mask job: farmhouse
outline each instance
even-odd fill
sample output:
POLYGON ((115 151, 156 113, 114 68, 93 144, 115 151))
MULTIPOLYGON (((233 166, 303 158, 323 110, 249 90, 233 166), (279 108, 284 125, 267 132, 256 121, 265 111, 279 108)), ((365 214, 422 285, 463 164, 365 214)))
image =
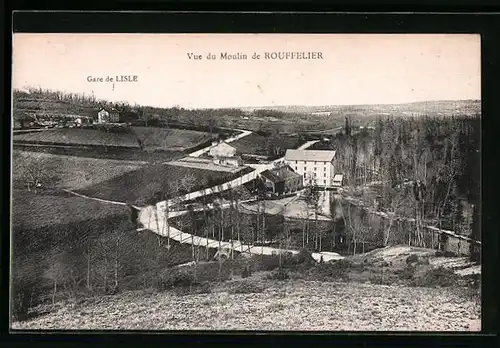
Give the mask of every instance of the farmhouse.
POLYGON ((97 113, 98 123, 118 123, 120 118, 117 110, 113 108, 105 109, 107 108, 103 108, 97 113))
POLYGON ((334 172, 334 160, 336 151, 324 150, 297 150, 287 149, 285 156, 285 163, 291 167, 294 171, 302 176, 304 182, 311 180, 318 186, 327 187, 331 187, 333 183, 334 172))
POLYGON ((214 143, 212 148, 210 149, 209 154, 213 157, 213 161, 215 164, 236 167, 243 165, 242 159, 238 156, 235 148, 224 142, 219 143, 214 143))
POLYGON ((303 187, 302 175, 295 173, 291 167, 285 164, 272 169, 266 170, 261 173, 260 176, 264 183, 268 192, 272 194, 278 195, 297 192, 299 190, 303 187))

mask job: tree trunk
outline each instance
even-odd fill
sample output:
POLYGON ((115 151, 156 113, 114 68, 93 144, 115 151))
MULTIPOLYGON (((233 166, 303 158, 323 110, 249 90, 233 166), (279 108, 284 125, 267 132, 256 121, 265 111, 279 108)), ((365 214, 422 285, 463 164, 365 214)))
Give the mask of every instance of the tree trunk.
POLYGON ((224 239, 224 211, 222 206, 221 208, 221 241, 225 240, 224 239))
POLYGON ((167 199, 165 206, 165 225, 167 229, 167 248, 169 251, 170 247, 170 227, 168 222, 169 210, 168 201, 167 199))
POLYGON ((384 246, 387 246, 388 244, 390 233, 392 227, 393 221, 393 219, 389 218, 389 226, 386 232, 386 234, 384 242, 384 246))
POLYGON ((118 288, 118 249, 119 243, 117 240, 116 244, 115 255, 115 268, 114 272, 115 282, 115 288, 118 288))
POLYGON ((305 246, 305 237, 306 223, 304 219, 303 223, 302 236, 302 248, 306 247, 305 246))
POLYGON ((265 200, 263 200, 263 208, 262 225, 262 240, 261 251, 263 255, 263 250, 265 238, 265 227, 266 229, 265 222, 265 210, 266 212, 265 205, 265 200))
POLYGON ((221 255, 222 251, 221 244, 221 233, 219 228, 219 236, 218 240, 219 244, 218 253, 218 266, 219 264, 218 271, 218 280, 221 281, 221 277, 222 263, 222 259, 221 255))
POLYGON ((91 290, 91 255, 90 247, 88 251, 87 268, 87 289, 91 290))
POLYGON ((317 213, 316 209, 314 213, 315 215, 315 248, 318 249, 318 228, 317 224, 318 220, 317 217, 317 213))
POLYGON ((52 298, 52 303, 54 306, 55 302, 55 298, 57 290, 57 280, 54 280, 54 288, 52 298))
POLYGON ((104 256, 105 260, 104 269, 104 286, 106 292, 108 288, 107 276, 108 270, 108 260, 106 252, 105 252, 104 256))

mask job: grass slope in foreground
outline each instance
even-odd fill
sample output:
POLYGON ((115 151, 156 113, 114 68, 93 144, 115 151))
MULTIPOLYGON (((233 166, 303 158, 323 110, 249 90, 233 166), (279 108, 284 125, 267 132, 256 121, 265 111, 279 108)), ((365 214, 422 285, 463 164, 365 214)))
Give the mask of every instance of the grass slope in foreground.
POLYGON ((473 302, 465 299, 452 289, 390 286, 358 283, 346 283, 292 280, 282 282, 269 280, 260 280, 249 293, 239 293, 242 287, 229 282, 218 285, 208 294, 177 295, 171 292, 127 292, 117 296, 89 299, 76 308, 65 306, 50 314, 33 321, 14 323, 13 328, 32 329, 65 329, 70 330, 93 329, 166 330, 292 330, 357 331, 456 331, 479 331, 480 323, 473 302))

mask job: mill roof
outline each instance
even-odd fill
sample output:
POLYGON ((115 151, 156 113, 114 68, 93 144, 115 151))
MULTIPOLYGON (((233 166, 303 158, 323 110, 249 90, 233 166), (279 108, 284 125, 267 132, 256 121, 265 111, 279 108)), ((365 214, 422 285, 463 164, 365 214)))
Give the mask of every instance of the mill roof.
POLYGON ((335 156, 336 151, 332 150, 303 150, 287 149, 285 156, 285 160, 290 161, 310 161, 327 162, 331 162, 335 156))

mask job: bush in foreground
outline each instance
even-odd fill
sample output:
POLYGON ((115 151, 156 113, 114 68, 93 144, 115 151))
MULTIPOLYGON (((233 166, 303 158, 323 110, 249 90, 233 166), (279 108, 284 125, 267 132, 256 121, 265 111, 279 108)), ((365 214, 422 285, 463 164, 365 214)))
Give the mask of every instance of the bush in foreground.
POLYGON ((235 294, 242 294, 257 293, 261 293, 264 291, 264 287, 254 282, 246 281, 242 281, 244 282, 238 282, 234 287, 230 288, 229 292, 235 294))
POLYGON ((279 268, 278 270, 271 273, 266 276, 267 279, 272 280, 277 280, 281 281, 286 280, 290 278, 290 276, 287 270, 283 268, 279 268))
POLYGON ((417 286, 436 287, 447 287, 455 285, 459 283, 460 276, 456 274, 450 269, 442 267, 432 268, 424 272, 418 276, 414 276, 411 285, 417 286))
POLYGON ((314 267, 309 270, 308 278, 311 280, 318 280, 323 281, 345 279, 349 270, 353 265, 349 260, 343 259, 330 263, 318 264, 314 267))

